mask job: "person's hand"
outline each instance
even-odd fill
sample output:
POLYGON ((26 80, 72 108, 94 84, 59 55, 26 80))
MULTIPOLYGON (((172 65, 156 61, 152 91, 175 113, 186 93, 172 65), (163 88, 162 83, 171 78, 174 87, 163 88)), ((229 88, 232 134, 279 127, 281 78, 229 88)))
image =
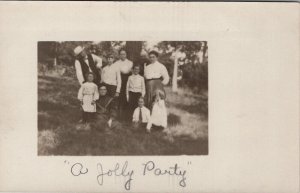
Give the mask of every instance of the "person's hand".
POLYGON ((129 96, 128 95, 126 96, 127 102, 129 102, 129 96))
POLYGON ((109 119, 108 124, 109 128, 111 128, 112 123, 112 119, 109 119))
POLYGON ((119 93, 117 91, 115 94, 115 97, 119 97, 119 93))

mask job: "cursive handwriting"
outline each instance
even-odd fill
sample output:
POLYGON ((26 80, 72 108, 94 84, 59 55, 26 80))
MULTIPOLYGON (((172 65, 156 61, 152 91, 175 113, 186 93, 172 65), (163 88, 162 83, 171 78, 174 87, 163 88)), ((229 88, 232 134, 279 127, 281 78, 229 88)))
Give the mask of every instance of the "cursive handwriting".
POLYGON ((109 169, 105 172, 104 172, 102 164, 100 163, 97 164, 97 168, 98 172, 97 179, 98 184, 102 186, 104 182, 104 176, 113 176, 111 175, 118 176, 122 176, 125 178, 127 178, 125 182, 124 186, 126 190, 130 190, 131 186, 131 181, 133 180, 132 175, 133 177, 134 171, 132 170, 127 170, 128 165, 128 161, 125 161, 125 162, 121 168, 119 163, 116 163, 113 169, 109 169))
MULTIPOLYGON (((100 163, 97 164, 97 182, 100 186, 104 186, 105 176, 108 177, 114 176, 117 177, 123 177, 124 179, 124 187, 126 190, 130 190, 132 185, 133 177, 133 176, 135 172, 134 170, 129 170, 128 167, 128 161, 125 161, 123 164, 117 163, 110 169, 104 169, 103 165, 100 163)), ((142 164, 142 176, 151 175, 151 174, 155 176, 166 176, 166 175, 179 177, 179 180, 178 185, 182 187, 186 187, 186 181, 187 179, 186 174, 187 174, 186 170, 180 168, 176 162, 173 166, 171 166, 166 169, 162 169, 156 165, 157 164, 153 161, 148 161, 142 164)), ((78 176, 89 173, 88 172, 88 168, 83 166, 83 164, 77 162, 71 166, 71 174, 74 176, 78 176)), ((69 161, 65 161, 66 164, 69 164, 69 161)), ((191 165, 191 162, 188 162, 188 165, 191 165)))
POLYGON ((71 168, 71 172, 73 176, 79 176, 79 175, 88 173, 88 169, 86 168, 84 169, 83 165, 80 163, 75 163, 71 168))
POLYGON ((143 174, 144 176, 148 174, 150 172, 154 172, 152 173, 156 176, 167 175, 173 176, 173 175, 181 177, 180 182, 179 180, 179 185, 182 187, 186 187, 186 170, 180 170, 177 163, 173 166, 175 167, 169 167, 169 169, 164 169, 164 170, 157 167, 153 161, 149 161, 146 163, 142 165, 144 165, 143 174))

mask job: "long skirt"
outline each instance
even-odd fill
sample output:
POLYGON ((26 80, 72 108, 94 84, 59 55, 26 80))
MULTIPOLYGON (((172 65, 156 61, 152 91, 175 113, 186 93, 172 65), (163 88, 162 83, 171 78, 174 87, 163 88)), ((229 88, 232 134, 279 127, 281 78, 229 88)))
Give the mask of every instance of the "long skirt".
POLYGON ((155 99, 156 91, 159 90, 163 91, 166 97, 166 94, 161 80, 159 79, 154 79, 152 80, 146 80, 146 90, 145 101, 145 105, 148 109, 152 109, 152 105, 155 99))
POLYGON ((122 82, 120 91, 119 102, 119 116, 121 120, 126 121, 130 118, 128 108, 128 104, 126 96, 126 87, 127 83, 130 73, 128 74, 121 74, 121 78, 122 82))

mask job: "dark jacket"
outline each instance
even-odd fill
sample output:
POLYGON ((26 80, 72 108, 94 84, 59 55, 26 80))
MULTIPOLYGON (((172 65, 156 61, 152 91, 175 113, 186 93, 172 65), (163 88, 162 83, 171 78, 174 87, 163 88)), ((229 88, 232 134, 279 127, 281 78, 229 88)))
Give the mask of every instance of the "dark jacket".
POLYGON ((84 60, 81 58, 77 60, 80 62, 80 63, 84 79, 85 82, 86 80, 86 75, 89 71, 89 67, 90 66, 90 70, 91 69, 94 75, 94 80, 95 84, 97 84, 98 85, 101 79, 100 74, 97 68, 96 67, 94 60, 91 54, 87 54, 89 65, 89 66, 88 66, 84 60))
POLYGON ((105 119, 109 120, 111 118, 115 120, 117 117, 117 104, 114 98, 111 97, 107 95, 105 96, 100 96, 98 100, 96 102, 96 112, 97 116, 100 116, 105 119))

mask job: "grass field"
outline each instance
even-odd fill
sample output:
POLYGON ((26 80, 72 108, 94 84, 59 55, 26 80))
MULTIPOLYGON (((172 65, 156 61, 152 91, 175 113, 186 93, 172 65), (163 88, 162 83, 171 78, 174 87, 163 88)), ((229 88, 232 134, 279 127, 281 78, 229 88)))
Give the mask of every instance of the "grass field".
POLYGON ((170 88, 166 88, 167 93, 168 121, 168 132, 154 132, 148 134, 144 131, 133 131, 129 125, 124 124, 122 129, 108 133, 94 130, 88 131, 79 131, 75 129, 78 122, 81 118, 80 104, 76 98, 79 87, 77 80, 73 77, 43 74, 38 76, 38 155, 95 155, 99 156, 104 155, 198 155, 204 155, 208 154, 208 120, 207 92, 197 96, 186 90, 181 90, 176 94, 171 92, 170 88))

